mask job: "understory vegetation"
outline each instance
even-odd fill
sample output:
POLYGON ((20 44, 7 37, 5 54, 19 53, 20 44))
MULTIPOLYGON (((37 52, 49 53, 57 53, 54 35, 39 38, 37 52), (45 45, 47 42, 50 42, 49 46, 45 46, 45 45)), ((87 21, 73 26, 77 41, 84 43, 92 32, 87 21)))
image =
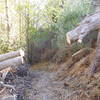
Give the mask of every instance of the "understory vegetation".
POLYGON ((100 100, 100 0, 0 0, 0 100, 34 100, 50 100, 100 100))
MULTIPOLYGON (((35 53, 42 58, 41 52, 42 54, 45 53, 47 51, 51 56, 52 52, 54 55, 54 50, 57 51, 57 49, 61 49, 66 47, 66 43, 65 34, 70 30, 71 30, 77 26, 81 20, 93 10, 92 7, 91 0, 72 0, 74 1, 68 0, 44 0, 43 2, 39 1, 36 4, 36 1, 32 2, 32 0, 22 0, 1 0, 0 3, 0 27, 0 54, 5 53, 9 51, 16 50, 20 48, 25 49, 27 48, 29 62, 32 62, 34 57, 36 57, 37 56, 33 54, 35 53), (50 51, 51 49, 52 51, 51 53, 50 51)), ((79 48, 77 44, 76 46, 75 44, 73 52, 80 48, 80 45, 79 48)), ((40 58, 38 59, 37 57, 38 61, 40 58)))

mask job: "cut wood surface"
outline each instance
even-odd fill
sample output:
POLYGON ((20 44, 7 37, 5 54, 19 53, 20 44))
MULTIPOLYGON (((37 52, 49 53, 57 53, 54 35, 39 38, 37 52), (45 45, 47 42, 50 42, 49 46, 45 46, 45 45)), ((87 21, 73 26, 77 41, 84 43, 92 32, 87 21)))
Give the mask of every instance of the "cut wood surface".
POLYGON ((15 67, 19 66, 23 64, 22 59, 22 57, 18 56, 20 57, 17 57, 10 59, 0 62, 0 70, 1 70, 8 67, 15 67))
POLYGON ((92 14, 86 17, 80 24, 80 25, 71 31, 67 33, 66 34, 67 43, 71 44, 72 40, 73 41, 79 40, 77 41, 82 42, 83 38, 85 38, 87 35, 92 33, 92 31, 99 30, 100 28, 100 11, 98 12, 97 12, 94 14, 92 14))
POLYGON ((13 51, 5 54, 0 55, 0 62, 1 62, 8 59, 14 58, 19 56, 23 56, 23 53, 25 53, 21 50, 17 51, 13 51))

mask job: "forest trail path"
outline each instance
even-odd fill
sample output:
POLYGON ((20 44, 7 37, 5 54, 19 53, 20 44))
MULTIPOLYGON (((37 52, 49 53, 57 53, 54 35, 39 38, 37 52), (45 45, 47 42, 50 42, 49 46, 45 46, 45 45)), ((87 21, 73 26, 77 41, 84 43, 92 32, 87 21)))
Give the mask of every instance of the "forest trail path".
POLYGON ((54 73, 51 73, 43 71, 33 71, 30 75, 32 78, 31 82, 31 86, 30 90, 28 87, 25 92, 26 92, 26 96, 25 99, 28 100, 66 100, 66 99, 68 100, 68 98, 66 98, 68 94, 70 94, 72 92, 70 88, 70 90, 66 88, 64 88, 64 83, 63 81, 57 82, 59 81, 54 81, 53 79, 54 73))

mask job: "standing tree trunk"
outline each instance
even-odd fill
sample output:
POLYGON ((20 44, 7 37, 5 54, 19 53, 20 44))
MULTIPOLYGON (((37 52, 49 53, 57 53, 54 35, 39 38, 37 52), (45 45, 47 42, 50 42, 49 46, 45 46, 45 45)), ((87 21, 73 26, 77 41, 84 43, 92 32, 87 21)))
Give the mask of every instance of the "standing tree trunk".
POLYGON ((22 31, 21 28, 22 24, 21 26, 22 21, 21 16, 21 11, 19 15, 20 19, 19 18, 20 28, 19 30, 20 34, 20 47, 21 45, 21 41, 22 43, 21 39, 21 35, 22 31))
POLYGON ((26 11, 26 40, 27 52, 27 63, 31 63, 31 57, 32 57, 31 53, 30 49, 31 50, 30 44, 30 40, 29 27, 30 22, 29 11, 29 0, 26 0, 26 6, 27 4, 26 11))
MULTIPOLYGON (((19 40, 20 42, 19 47, 20 49, 22 42, 21 44, 22 40, 21 41, 22 36, 21 33, 22 35, 22 13, 20 8, 18 12, 19 12, 19 40)), ((19 6, 21 7, 20 0, 19 2, 19 6)))
MULTIPOLYGON (((100 30, 98 30, 97 44, 96 53, 92 63, 90 67, 91 69, 91 75, 93 75, 95 73, 100 72, 100 30)), ((100 1, 98 0, 93 0, 95 9, 96 12, 100 11, 100 1)))
POLYGON ((91 75, 92 75, 97 72, 100 72, 100 30, 98 34, 97 44, 96 53, 92 63, 90 67, 91 69, 91 75))
POLYGON ((6 27, 7 31, 7 41, 9 44, 9 34, 10 30, 9 21, 8 8, 8 0, 5 0, 5 4, 6 16, 7 28, 6 27))
POLYGON ((21 35, 22 31, 21 28, 22 24, 21 26, 22 21, 21 16, 21 12, 19 12, 19 40, 20 42, 19 47, 21 47, 21 35))

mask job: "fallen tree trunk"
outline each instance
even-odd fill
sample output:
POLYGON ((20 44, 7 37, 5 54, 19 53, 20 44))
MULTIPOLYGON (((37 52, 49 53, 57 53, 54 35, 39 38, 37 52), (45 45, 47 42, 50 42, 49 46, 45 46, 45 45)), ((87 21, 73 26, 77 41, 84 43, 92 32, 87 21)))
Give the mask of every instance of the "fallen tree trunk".
MULTIPOLYGON (((94 59, 91 64, 90 66, 91 72, 89 73, 93 76, 94 73, 99 72, 100 72, 100 6, 96 6, 95 9, 96 7, 95 11, 96 9, 96 13, 86 17, 80 24, 80 25, 73 30, 69 32, 66 34, 67 42, 68 44, 72 44, 70 43, 77 40, 80 42, 82 42, 83 38, 87 37, 88 34, 90 36, 93 32, 94 31, 98 30, 96 31, 98 31, 98 35, 97 44, 96 53, 94 59)), ((100 1, 97 2, 96 0, 97 5, 99 2, 100 4, 100 1)))
POLYGON ((24 57, 22 56, 24 56, 24 52, 21 50, 17 51, 15 51, 4 54, 0 55, 0 62, 4 61, 5 60, 6 60, 20 56, 24 57))
POLYGON ((11 59, 10 59, 0 62, 0 70, 4 69, 5 68, 10 67, 14 68, 23 64, 23 58, 21 57, 16 57, 11 59))
POLYGON ((67 33, 66 34, 67 43, 70 44, 72 44, 70 43, 78 40, 80 42, 82 42, 83 38, 85 38, 88 34, 92 34, 93 32, 91 31, 95 31, 100 29, 100 11, 96 13, 86 17, 80 24, 80 25, 73 30, 67 33))

